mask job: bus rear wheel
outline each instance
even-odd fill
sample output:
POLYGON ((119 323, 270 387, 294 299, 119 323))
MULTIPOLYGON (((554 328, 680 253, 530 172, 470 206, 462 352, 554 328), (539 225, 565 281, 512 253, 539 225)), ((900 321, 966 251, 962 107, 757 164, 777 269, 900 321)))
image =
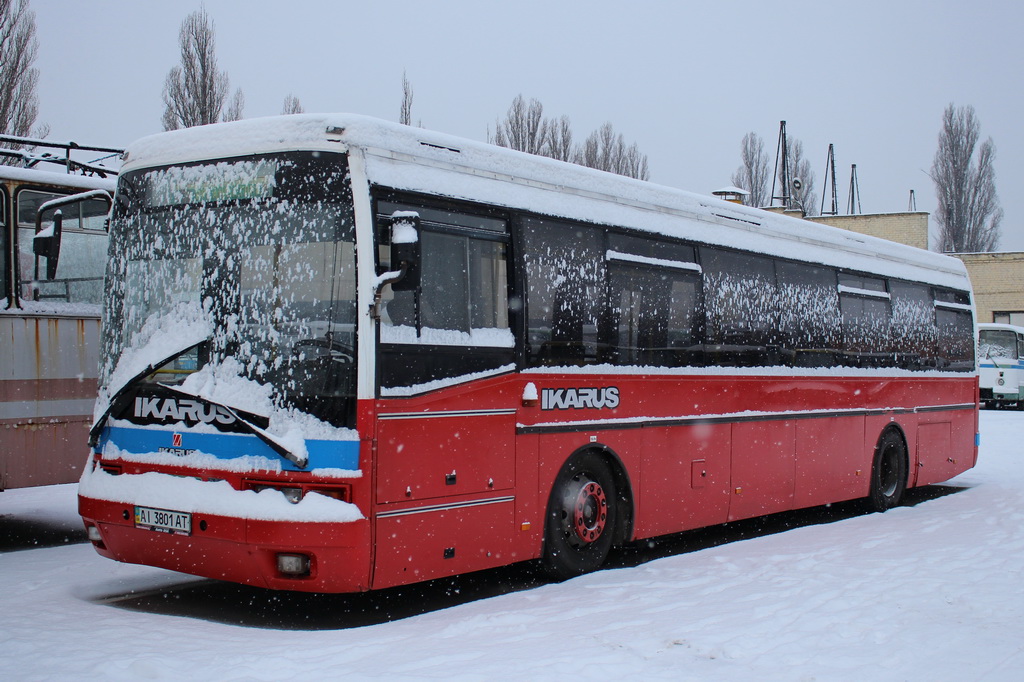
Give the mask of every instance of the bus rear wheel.
POLYGON ((559 580, 565 580, 597 569, 604 563, 612 546, 617 517, 615 481, 605 462, 596 453, 583 453, 572 458, 563 466, 553 486, 547 512, 542 566, 549 575, 559 580))
POLYGON ((867 500, 869 510, 877 512, 883 512, 898 505, 906 487, 908 476, 908 464, 906 447, 901 436, 895 430, 888 430, 882 434, 876 447, 872 468, 870 492, 867 500))

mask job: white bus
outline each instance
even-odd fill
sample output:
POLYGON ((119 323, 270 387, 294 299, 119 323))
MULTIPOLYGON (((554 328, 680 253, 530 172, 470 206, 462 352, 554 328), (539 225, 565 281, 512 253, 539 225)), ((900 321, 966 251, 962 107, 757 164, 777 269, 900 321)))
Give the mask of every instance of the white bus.
POLYGON ((1018 409, 1024 409, 1024 327, 995 323, 982 323, 978 325, 979 348, 978 352, 980 400, 986 408, 1014 406, 1018 409))
POLYGON ((70 157, 72 150, 114 154, 117 150, 0 136, 0 145, 32 144, 31 153, 16 148, 0 149, 0 155, 18 165, 0 165, 0 368, 0 490, 77 481, 84 463, 82 444, 86 440, 97 388, 100 312, 107 244, 105 221, 116 182, 116 172, 94 164, 74 162, 70 157), (60 250, 46 248, 55 241, 44 237, 60 232, 60 250))

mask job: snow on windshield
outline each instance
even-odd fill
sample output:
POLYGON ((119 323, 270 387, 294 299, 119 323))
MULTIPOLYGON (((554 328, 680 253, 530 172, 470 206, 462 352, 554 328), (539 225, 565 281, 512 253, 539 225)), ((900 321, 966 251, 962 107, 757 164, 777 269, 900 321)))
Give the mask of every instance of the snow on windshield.
POLYGON ((283 407, 275 399, 274 387, 246 377, 245 366, 237 358, 227 357, 217 364, 211 363, 189 375, 181 385, 181 390, 212 402, 269 418, 270 425, 267 431, 275 436, 295 454, 305 457, 306 452, 305 440, 357 440, 357 434, 352 430, 332 426, 307 413, 288 407, 283 407))
POLYGON ((979 351, 979 358, 1000 358, 1015 359, 1017 356, 1017 345, 1016 336, 1013 331, 990 330, 980 332, 979 351))
POLYGON ((101 396, 95 415, 102 418, 118 390, 151 367, 161 371, 147 382, 150 391, 165 383, 210 401, 269 418, 267 433, 297 455, 306 453, 304 439, 350 440, 348 401, 354 399, 355 285, 354 234, 345 158, 339 155, 297 153, 252 159, 122 174, 119 205, 111 225, 112 245, 106 313, 101 396))
POLYGON ((209 316, 198 303, 185 301, 170 307, 161 314, 155 314, 146 319, 136 336, 133 345, 125 349, 116 360, 107 380, 101 385, 94 412, 94 420, 100 419, 105 413, 113 396, 130 381, 149 367, 158 366, 185 350, 209 338, 213 333, 213 326, 209 316))

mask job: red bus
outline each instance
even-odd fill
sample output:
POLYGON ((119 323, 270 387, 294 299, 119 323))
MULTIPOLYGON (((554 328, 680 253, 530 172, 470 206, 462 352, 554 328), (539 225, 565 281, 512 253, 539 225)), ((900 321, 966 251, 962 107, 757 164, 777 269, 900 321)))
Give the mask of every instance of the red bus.
POLYGON ((613 545, 786 510, 862 498, 879 512, 898 504, 905 489, 946 480, 975 465, 978 403, 972 295, 963 265, 953 258, 660 186, 410 127, 349 115, 300 115, 192 128, 142 139, 127 150, 111 220, 100 393, 79 500, 89 537, 102 556, 268 588, 328 592, 376 589, 537 559, 557 578, 598 569, 613 545))
POLYGON ((116 172, 98 162, 80 162, 71 158, 71 152, 110 155, 118 150, 0 135, 0 156, 7 160, 0 168, 0 490, 74 482, 79 479, 85 458, 81 446, 91 426, 97 387, 101 305, 107 248, 105 221, 115 187, 116 172), (36 246, 44 241, 35 237, 45 229, 52 232, 55 215, 62 228, 63 253, 46 256, 36 246))

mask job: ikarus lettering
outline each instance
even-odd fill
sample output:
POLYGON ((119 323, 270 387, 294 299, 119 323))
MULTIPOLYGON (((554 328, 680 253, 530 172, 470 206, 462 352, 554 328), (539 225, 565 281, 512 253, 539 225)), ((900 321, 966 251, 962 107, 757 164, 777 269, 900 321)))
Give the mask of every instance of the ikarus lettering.
POLYGON ((542 390, 542 410, 585 409, 616 409, 619 404, 619 390, 617 386, 597 388, 590 387, 580 388, 548 388, 542 390))

